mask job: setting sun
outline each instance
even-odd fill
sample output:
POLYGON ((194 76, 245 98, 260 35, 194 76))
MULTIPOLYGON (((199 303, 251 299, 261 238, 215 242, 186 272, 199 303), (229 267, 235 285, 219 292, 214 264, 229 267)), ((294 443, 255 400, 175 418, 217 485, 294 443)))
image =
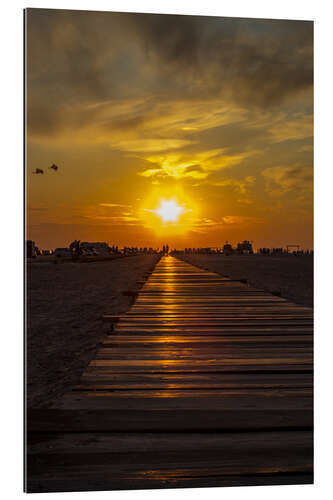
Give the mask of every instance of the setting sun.
POLYGON ((179 206, 174 200, 162 200, 159 207, 155 210, 155 213, 159 215, 165 223, 166 222, 176 222, 178 219, 180 215, 184 210, 183 207, 179 206))

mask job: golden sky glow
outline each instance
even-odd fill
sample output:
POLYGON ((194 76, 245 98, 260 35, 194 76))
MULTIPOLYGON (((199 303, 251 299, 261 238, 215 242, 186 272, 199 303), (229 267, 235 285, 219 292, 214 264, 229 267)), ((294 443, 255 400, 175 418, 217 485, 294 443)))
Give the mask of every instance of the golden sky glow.
POLYGON ((171 16, 28 9, 27 20, 27 235, 43 248, 63 247, 75 239, 107 241, 111 244, 147 246, 222 246, 225 241, 253 240, 255 247, 297 244, 312 249, 313 130, 312 61, 312 22, 278 21, 182 16, 171 16), (32 175, 36 168, 45 170, 43 175, 32 175), (49 170, 53 162, 60 167, 58 171, 49 170))

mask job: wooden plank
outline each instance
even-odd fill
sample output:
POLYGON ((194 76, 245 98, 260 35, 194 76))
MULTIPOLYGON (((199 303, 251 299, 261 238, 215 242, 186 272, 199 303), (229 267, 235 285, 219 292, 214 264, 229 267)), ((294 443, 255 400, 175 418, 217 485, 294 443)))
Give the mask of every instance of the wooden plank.
POLYGON ((188 389, 198 385, 202 388, 208 388, 213 387, 231 389, 238 389, 255 388, 259 389, 268 388, 299 388, 297 387, 310 388, 313 386, 313 375, 310 373, 266 373, 264 378, 262 374, 252 373, 189 373, 185 374, 169 373, 162 374, 140 373, 134 373, 130 374, 120 373, 106 374, 98 372, 88 372, 81 378, 81 385, 74 388, 81 387, 93 387, 97 388, 99 386, 108 387, 148 389, 165 388, 167 385, 170 390, 184 388, 188 389))
MULTIPOLYGON (((292 304, 284 303, 267 302, 267 299, 265 302, 258 300, 255 302, 244 303, 244 301, 240 303, 235 302, 217 301, 217 303, 213 303, 207 300, 206 302, 198 305, 202 307, 211 305, 213 307, 220 306, 219 309, 222 309, 222 314, 227 312, 234 313, 241 312, 245 313, 250 312, 258 312, 269 313, 273 312, 290 314, 292 313, 311 317, 313 312, 303 308, 295 308, 292 304)), ((172 315, 178 312, 173 310, 173 307, 166 307, 167 303, 164 299, 164 296, 159 296, 161 304, 151 304, 148 308, 148 304, 144 303, 136 302, 133 308, 124 315, 125 316, 135 313, 136 309, 141 309, 145 307, 148 309, 160 305, 158 306, 164 305, 164 314, 170 314, 172 315)), ((180 304, 177 297, 173 296, 173 302, 170 306, 175 305, 181 306, 182 309, 193 315, 197 313, 197 308, 192 306, 191 304, 180 304)), ((186 294, 186 297, 193 298, 198 297, 202 297, 202 295, 194 295, 186 294)), ((215 298, 223 298, 224 296, 215 295, 215 298)), ((226 298, 230 296, 226 294, 226 298)))
POLYGON ((275 344, 279 344, 283 346, 291 344, 313 344, 312 334, 304 335, 295 335, 275 336, 257 335, 247 336, 243 335, 230 337, 226 336, 215 336, 187 335, 185 339, 181 336, 167 336, 163 335, 154 337, 150 335, 146 336, 120 335, 113 334, 108 336, 102 343, 104 345, 122 346, 122 345, 135 348, 141 345, 154 346, 158 344, 166 346, 171 346, 178 345, 181 347, 187 346, 192 347, 197 344, 205 345, 214 343, 214 345, 225 344, 232 344, 230 345, 241 344, 246 345, 254 343, 258 343, 258 345, 275 344))
POLYGON ((311 334, 313 330, 312 327, 301 326, 293 327, 274 326, 270 327, 264 327, 256 326, 245 328, 228 326, 228 327, 219 328, 207 327, 205 328, 192 326, 180 329, 162 328, 164 327, 148 328, 126 328, 119 330, 113 331, 112 334, 140 336, 138 335, 148 335, 160 337, 163 336, 175 336, 177 335, 185 337, 187 335, 202 335, 203 339, 206 336, 214 336, 214 335, 223 337, 237 335, 235 336, 243 335, 245 336, 260 335, 266 336, 271 335, 300 335, 311 334))
MULTIPOLYGON (((179 314, 174 313, 170 313, 167 315, 162 314, 159 317, 155 315, 145 315, 147 316, 133 314, 129 316, 124 315, 121 320, 121 324, 131 322, 150 322, 161 321, 165 322, 170 321, 190 322, 203 320, 206 322, 218 322, 224 319, 267 319, 271 320, 276 319, 289 319, 293 320, 306 319, 311 322, 313 316, 293 312, 276 310, 274 311, 267 311, 237 311, 235 314, 235 311, 223 311, 215 315, 200 315, 193 312, 185 317, 179 314)), ((120 320, 111 316, 105 315, 104 317, 114 322, 118 322, 120 320)))
POLYGON ((246 348, 239 349, 235 352, 230 348, 227 352, 225 347, 219 350, 211 348, 201 349, 190 349, 186 348, 182 349, 177 348, 173 349, 137 349, 130 351, 123 349, 108 348, 100 349, 96 355, 95 360, 122 360, 126 361, 133 360, 138 360, 143 361, 148 360, 155 361, 169 359, 167 360, 192 361, 195 356, 195 364, 199 361, 212 360, 217 361, 221 360, 222 364, 226 360, 240 359, 239 358, 248 360, 251 359, 259 360, 268 358, 276 360, 295 358, 297 355, 307 361, 312 354, 312 349, 308 347, 280 348, 276 349, 259 348, 254 345, 252 349, 246 348))
POLYGON ((118 324, 118 331, 142 328, 164 328, 168 330, 187 328, 185 329, 202 328, 213 328, 217 329, 225 327, 240 327, 244 326, 265 327, 282 327, 286 326, 290 327, 297 326, 305 326, 312 327, 312 320, 290 319, 292 318, 285 319, 275 318, 271 319, 243 318, 236 318, 238 319, 227 318, 216 321, 201 321, 198 319, 197 321, 175 320, 165 321, 161 320, 151 321, 123 321, 118 324))
POLYGON ((301 365, 312 365, 312 358, 310 357, 260 358, 244 358, 233 357, 232 359, 226 358, 212 359, 204 360, 186 361, 174 359, 154 360, 134 360, 120 359, 122 360, 95 359, 90 362, 89 367, 104 367, 116 369, 120 367, 135 368, 140 369, 140 367, 152 370, 156 369, 161 370, 171 370, 176 369, 182 371, 197 371, 198 369, 207 370, 212 369, 216 370, 218 368, 222 369, 228 367, 229 370, 238 366, 247 367, 250 369, 251 366, 257 369, 261 366, 274 366, 275 364, 282 365, 290 365, 294 366, 301 365))
POLYGON ((52 478, 28 479, 25 486, 26 493, 75 492, 122 490, 130 490, 174 488, 195 488, 214 487, 282 485, 313 484, 313 473, 284 473, 279 471, 271 474, 265 474, 249 475, 245 474, 239 475, 209 476, 200 476, 198 470, 198 476, 194 477, 183 476, 176 479, 171 477, 160 479, 147 476, 137 480, 127 477, 124 479, 107 479, 107 471, 103 471, 102 478, 98 478, 89 479, 86 474, 84 479, 80 477, 79 479, 56 479, 54 474, 52 478))
MULTIPOLYGON (((62 409, 58 408, 46 409, 28 409, 26 423, 28 432, 47 433, 52 432, 126 432, 181 432, 185 433, 190 432, 234 431, 255 430, 260 431, 278 429, 310 429, 313 424, 313 413, 311 407, 299 407, 274 409, 270 408, 250 407, 241 409, 225 408, 223 410, 210 407, 204 408, 202 402, 200 407, 175 409, 149 407, 149 401, 146 400, 146 409, 137 407, 123 408, 104 409, 98 408, 62 409)), ((118 406, 125 400, 117 400, 118 406)))
POLYGON ((222 418, 225 410, 242 411, 246 412, 251 409, 259 411, 271 410, 279 414, 298 409, 309 412, 312 408, 312 389, 295 388, 293 389, 258 389, 250 392, 246 389, 224 390, 220 389, 213 391, 206 390, 184 391, 153 390, 127 391, 85 391, 68 393, 58 407, 66 409, 101 409, 116 410, 114 409, 142 410, 149 411, 149 409, 162 410, 174 410, 176 413, 185 409, 198 410, 204 405, 206 410, 211 409, 220 410, 222 418))
MULTIPOLYGON (((219 453, 225 449, 221 459, 226 460, 229 453, 237 455, 241 461, 244 457, 240 450, 251 452, 254 442, 258 444, 261 450, 271 451, 275 450, 279 452, 283 449, 293 448, 298 449, 312 449, 312 431, 306 431, 293 432, 289 431, 265 431, 239 434, 234 432, 226 433, 185 433, 180 441, 178 434, 162 433, 149 434, 133 433, 122 434, 114 433, 103 433, 97 436, 91 433, 78 433, 66 435, 56 433, 43 435, 36 433, 30 435, 28 443, 30 446, 29 455, 38 455, 43 454, 51 456, 61 453, 65 455, 76 453, 121 453, 138 452, 142 453, 149 452, 163 453, 170 452, 188 453, 194 451, 211 450, 219 453)), ((207 455, 206 460, 212 460, 207 455)))

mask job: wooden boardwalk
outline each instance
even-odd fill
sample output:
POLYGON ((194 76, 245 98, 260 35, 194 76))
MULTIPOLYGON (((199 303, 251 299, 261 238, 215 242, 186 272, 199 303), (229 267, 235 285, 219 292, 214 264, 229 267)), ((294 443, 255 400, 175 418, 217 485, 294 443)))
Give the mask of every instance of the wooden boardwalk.
POLYGON ((128 313, 120 317, 83 374, 79 385, 53 410, 32 410, 28 417, 29 440, 28 447, 28 491, 53 491, 239 485, 312 483, 312 350, 313 334, 312 311, 265 292, 203 270, 167 255, 159 262, 141 289, 136 301, 128 313))

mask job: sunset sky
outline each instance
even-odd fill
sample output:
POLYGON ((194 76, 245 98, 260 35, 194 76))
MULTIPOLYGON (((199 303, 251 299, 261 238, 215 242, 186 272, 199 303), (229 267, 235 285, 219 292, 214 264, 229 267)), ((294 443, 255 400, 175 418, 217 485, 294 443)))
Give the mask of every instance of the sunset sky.
POLYGON ((203 17, 28 9, 26 18, 27 84, 27 236, 43 249, 67 246, 72 240, 103 241, 116 245, 159 246, 168 243, 170 247, 222 246, 226 240, 235 243, 244 239, 252 240, 255 247, 297 244, 312 249, 313 133, 313 23, 303 21, 281 21, 203 17), (173 200, 179 208, 178 220, 165 221, 158 212, 163 201, 173 200), (49 168, 53 163, 59 166, 58 172, 49 168), (44 174, 32 174, 37 169, 44 169, 44 174))

